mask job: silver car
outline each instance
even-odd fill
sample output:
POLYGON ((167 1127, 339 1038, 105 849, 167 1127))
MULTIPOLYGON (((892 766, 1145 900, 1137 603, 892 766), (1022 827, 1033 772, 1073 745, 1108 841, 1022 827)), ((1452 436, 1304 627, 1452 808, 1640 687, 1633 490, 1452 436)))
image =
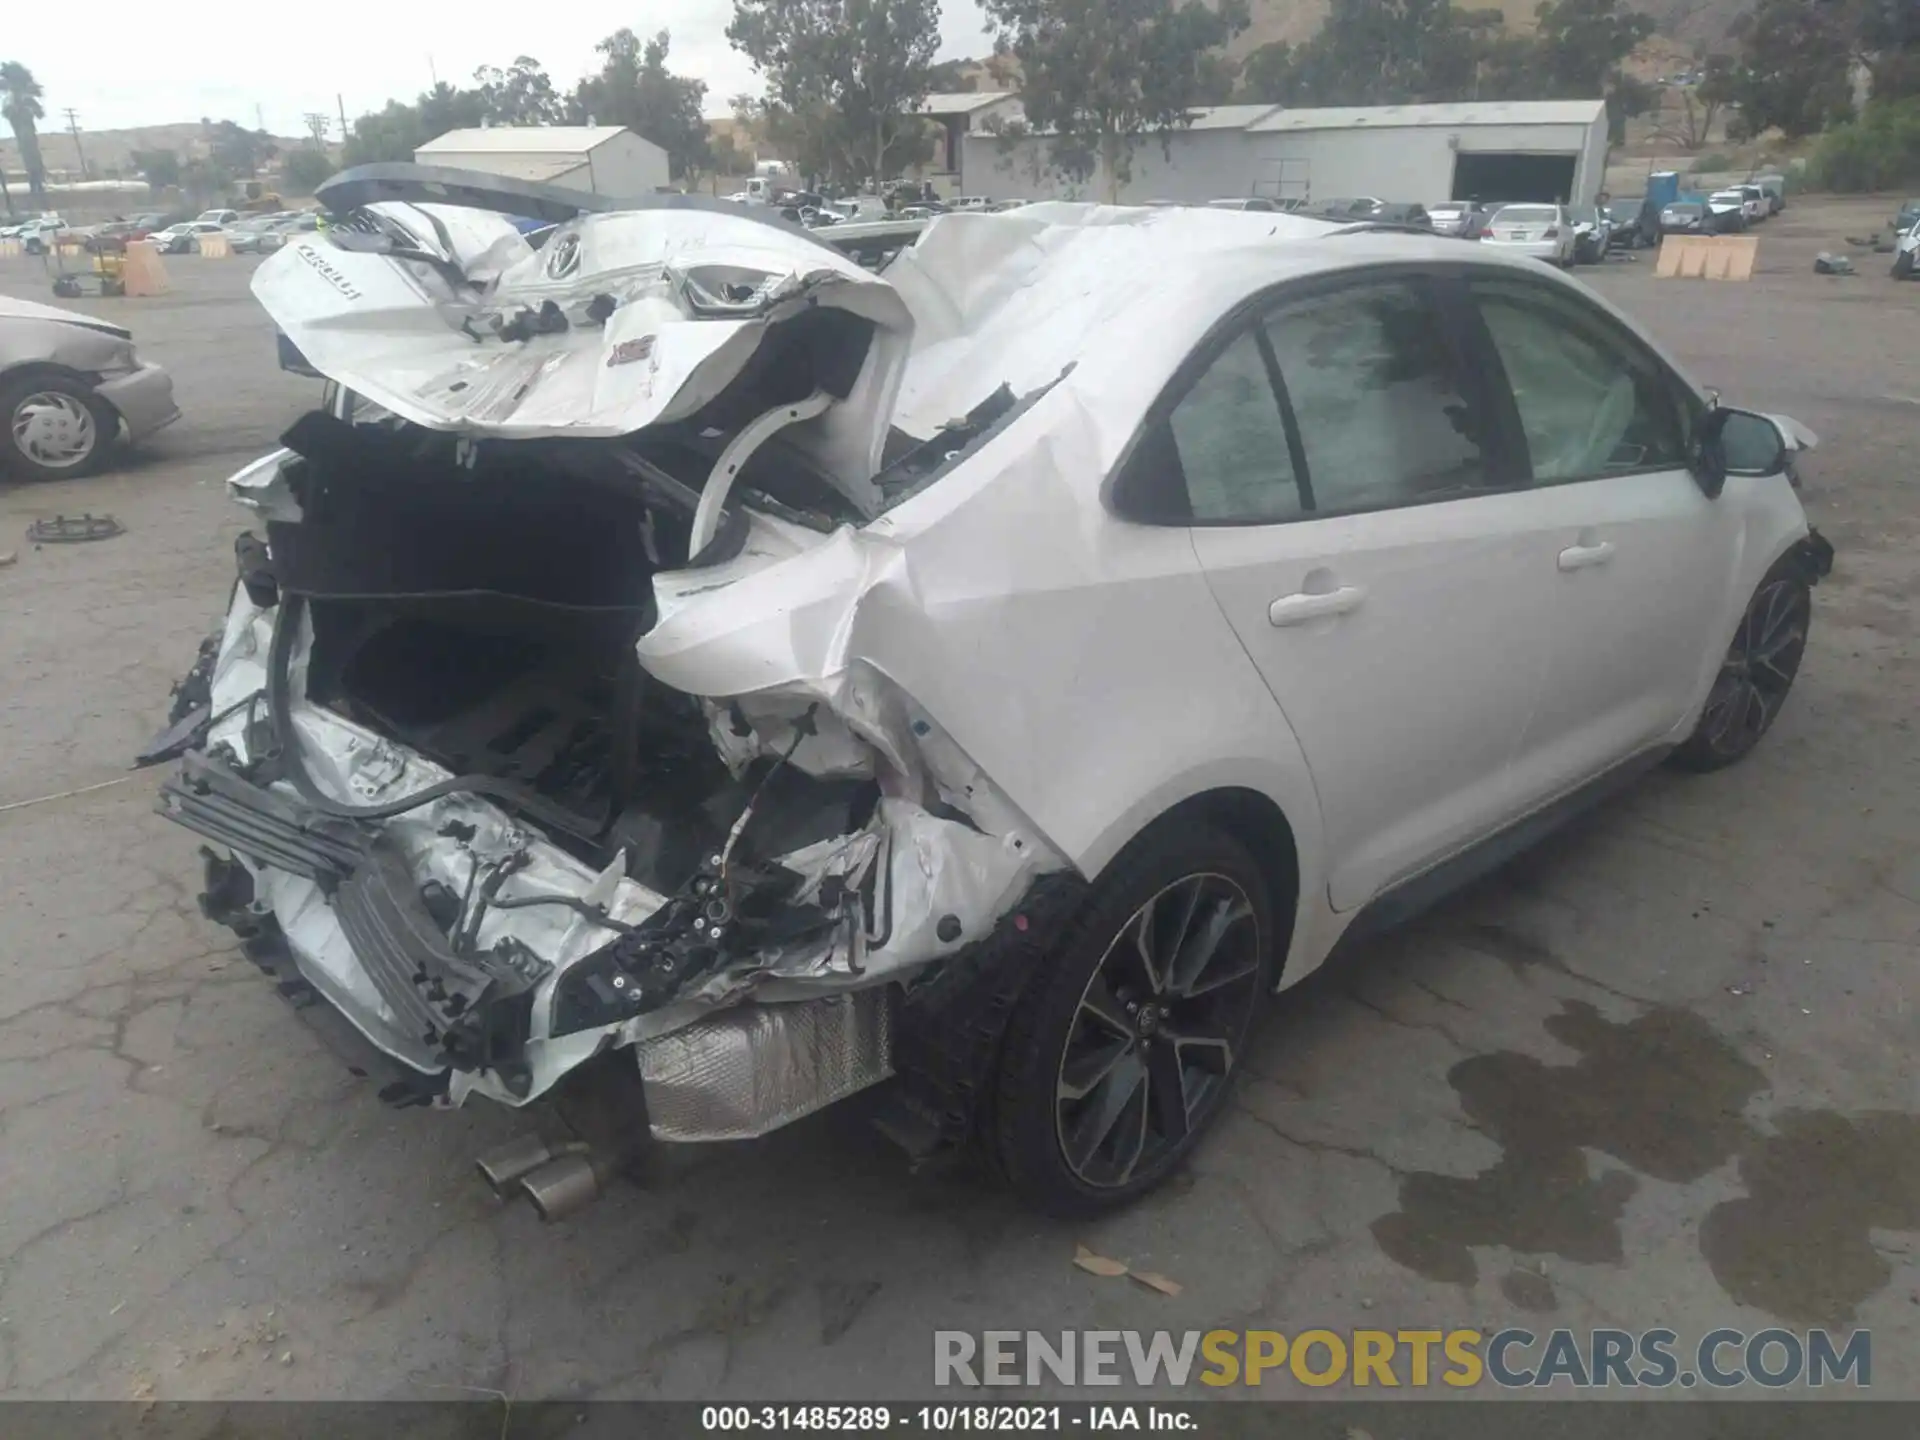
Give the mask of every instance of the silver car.
POLYGON ((0 295, 0 471, 19 479, 57 479, 89 473, 101 467, 121 433, 134 444, 180 417, 169 376, 159 366, 140 362, 129 331, 113 324, 32 302, 0 295))

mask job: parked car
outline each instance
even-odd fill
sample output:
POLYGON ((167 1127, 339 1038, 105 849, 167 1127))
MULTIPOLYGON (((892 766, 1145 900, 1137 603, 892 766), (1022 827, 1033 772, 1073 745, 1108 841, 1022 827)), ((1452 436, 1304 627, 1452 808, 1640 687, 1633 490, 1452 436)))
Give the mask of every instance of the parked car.
POLYGON ((199 237, 203 235, 224 233, 227 227, 221 223, 196 219, 174 225, 149 236, 161 254, 197 253, 199 237))
POLYGON ((1576 239, 1573 223, 1566 207, 1550 204, 1504 205, 1491 216, 1479 243, 1542 260, 1561 267, 1570 267, 1574 262, 1576 239))
POLYGON ((1598 206, 1568 206, 1568 213, 1573 225, 1575 238, 1574 263, 1597 264, 1604 261, 1612 243, 1611 221, 1598 206))
POLYGON ((61 239, 72 234, 72 227, 58 215, 45 215, 25 222, 15 236, 22 242, 24 253, 31 255, 44 254, 61 239))
POLYGON ((1749 202, 1743 191, 1738 188, 1731 188, 1709 193, 1705 201, 1715 233, 1742 233, 1749 227, 1749 202))
POLYGON ((1661 232, 1661 209, 1648 196, 1615 197, 1604 207, 1610 222, 1612 244, 1630 250, 1657 246, 1661 232))
POLYGON ((1275 200, 1265 197, 1234 197, 1210 200, 1206 203, 1208 208, 1271 213, 1277 212, 1282 208, 1275 200))
POLYGON ((1493 207, 1474 202, 1450 201, 1427 207, 1431 226, 1436 233, 1471 240, 1478 240, 1484 232, 1486 222, 1493 212, 1493 207))
POLYGON ((1308 203, 1299 212, 1322 218, 1346 220, 1372 218, 1386 202, 1374 197, 1337 197, 1308 203))
MULTIPOLYGON (((1064 1214, 1111 1209, 1164 1181, 1222 1113, 1269 994, 1313 971, 1336 945, 1481 874, 1660 759, 1713 770, 1749 755, 1786 704, 1809 637, 1811 587, 1832 564, 1784 470, 1800 426, 1717 404, 1641 329, 1580 286, 1496 248, 1277 218, 1271 245, 1188 211, 1080 222, 1017 214, 928 227, 897 284, 753 210, 715 203, 589 215, 550 242, 629 272, 646 245, 696 277, 707 262, 768 299, 749 316, 691 282, 651 299, 646 340, 589 325, 548 334, 545 364, 438 322, 459 274, 342 248, 323 273, 284 254, 259 267, 254 294, 335 388, 335 401, 228 483, 266 535, 242 537, 215 636, 177 693, 160 808, 208 844, 204 914, 243 929, 250 957, 383 1050, 395 1100, 527 1104, 597 1057, 638 1072, 658 1139, 756 1136, 881 1080, 934 1143, 981 1139, 1028 1202, 1064 1214), (514 377, 520 407, 488 406, 427 376, 514 377)), ((561 1214, 591 1165, 523 1144, 490 1172, 561 1214)), ((532 258, 488 281, 488 304, 587 301, 612 280, 586 263, 561 286, 532 258)), ((456 243, 486 254, 481 209, 456 243)))
POLYGON ((239 222, 243 217, 242 212, 231 208, 217 208, 205 210, 195 217, 196 221, 208 224, 216 228, 223 228, 239 222))
POLYGON ((22 480, 49 480, 88 474, 105 464, 117 440, 137 443, 179 417, 167 372, 138 358, 130 331, 110 323, 33 302, 0 296, 0 470, 22 480))
POLYGON ((279 249, 284 242, 288 218, 280 216, 268 216, 241 220, 223 229, 234 254, 267 254, 279 249))
POLYGON ((1764 222, 1773 213, 1770 201, 1764 189, 1758 185, 1750 183, 1737 187, 1743 199, 1743 213, 1749 225, 1764 222))
POLYGON ((1760 187, 1767 198, 1769 214, 1778 214, 1786 208, 1786 198, 1787 182, 1785 176, 1778 174, 1768 174, 1754 177, 1752 183, 1760 187))

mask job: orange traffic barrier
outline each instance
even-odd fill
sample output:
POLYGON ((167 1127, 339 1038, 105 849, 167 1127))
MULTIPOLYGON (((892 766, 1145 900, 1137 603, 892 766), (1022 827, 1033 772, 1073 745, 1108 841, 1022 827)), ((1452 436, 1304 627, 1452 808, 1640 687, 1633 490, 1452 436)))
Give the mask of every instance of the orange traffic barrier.
POLYGON ((1655 279, 1671 278, 1745 281, 1751 278, 1757 259, 1757 238, 1749 236, 1673 236, 1663 238, 1656 264, 1655 279))
POLYGON ((165 294, 169 289, 169 278, 156 246, 152 241, 137 241, 127 244, 123 272, 124 294, 130 297, 144 297, 165 294))
POLYGON ((233 253, 227 238, 224 233, 203 233, 197 239, 198 253, 207 258, 227 258, 233 253))

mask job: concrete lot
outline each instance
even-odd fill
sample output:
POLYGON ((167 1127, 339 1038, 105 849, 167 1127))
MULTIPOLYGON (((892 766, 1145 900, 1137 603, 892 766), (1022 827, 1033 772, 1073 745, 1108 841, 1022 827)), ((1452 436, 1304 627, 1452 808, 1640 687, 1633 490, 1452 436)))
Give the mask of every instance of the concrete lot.
MULTIPOLYGON (((197 911, 193 840, 150 814, 154 776, 0 815, 0 1393, 26 1397, 548 1396, 906 1398, 930 1389, 933 1328, 1672 1327, 1687 1341, 1716 1326, 1871 1326, 1876 1395, 1920 1396, 1920 1112, 1913 1062, 1920 932, 1920 500, 1914 493, 1920 421, 1920 285, 1894 285, 1877 256, 1852 280, 1812 276, 1811 255, 1883 218, 1883 206, 1800 204, 1761 231, 1761 271, 1749 285, 1653 281, 1648 260, 1581 274, 1649 324, 1730 401, 1795 414, 1826 442, 1806 466, 1808 508, 1839 549, 1797 692, 1751 762, 1705 779, 1661 773, 1542 852, 1283 999, 1230 1115, 1187 1174, 1130 1213, 1084 1228, 1035 1220, 977 1175, 914 1175, 850 1105, 759 1143, 662 1155, 650 1177, 557 1228, 495 1201, 471 1174, 471 1157, 529 1124, 490 1105, 452 1114, 387 1111, 197 911), (1076 1242, 1178 1280, 1177 1298, 1073 1268, 1076 1242)), ((104 544, 21 552, 0 574, 0 806, 121 777, 230 583, 236 517, 220 483, 317 397, 318 386, 275 370, 270 328, 244 288, 252 261, 174 258, 172 296, 73 305, 121 319, 175 376, 185 418, 116 474, 0 493, 0 555, 41 515, 111 510, 129 533, 104 544)), ((0 292, 48 299, 37 263, 0 260, 0 292)))

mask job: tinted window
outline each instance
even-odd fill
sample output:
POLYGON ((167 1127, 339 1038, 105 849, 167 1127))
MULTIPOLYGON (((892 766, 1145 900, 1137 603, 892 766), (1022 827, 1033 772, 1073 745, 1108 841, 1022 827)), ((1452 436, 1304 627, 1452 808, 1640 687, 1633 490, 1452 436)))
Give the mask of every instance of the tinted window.
POLYGON ((1301 513, 1300 495, 1292 467, 1281 410, 1252 332, 1241 334, 1202 375, 1171 413, 1168 424, 1185 480, 1189 513, 1199 521, 1285 519, 1301 513))
POLYGON ((1516 282, 1485 279, 1471 284, 1514 395, 1536 482, 1582 480, 1611 472, 1681 467, 1685 454, 1681 415, 1671 385, 1656 358, 1577 298, 1516 282))
POLYGON ((1265 326, 1298 427, 1306 464, 1310 508, 1317 512, 1338 512, 1416 503, 1489 482, 1480 438, 1487 432, 1459 387, 1453 356, 1437 315, 1423 292, 1411 284, 1381 283, 1354 287, 1286 304, 1268 315, 1265 326))

